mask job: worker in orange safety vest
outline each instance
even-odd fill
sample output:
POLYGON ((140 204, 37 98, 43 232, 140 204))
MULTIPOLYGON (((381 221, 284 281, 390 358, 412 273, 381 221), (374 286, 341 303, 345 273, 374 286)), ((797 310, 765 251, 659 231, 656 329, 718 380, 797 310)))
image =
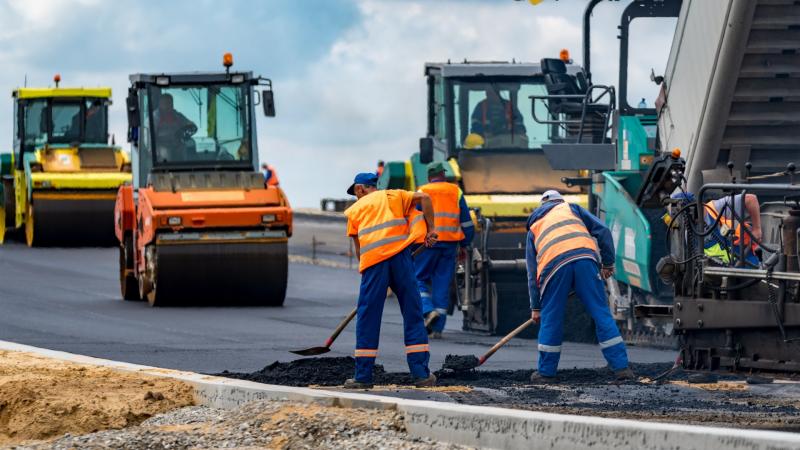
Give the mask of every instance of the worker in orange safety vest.
POLYGON ((378 190, 376 173, 359 173, 346 193, 356 196, 358 200, 343 213, 347 219, 347 235, 352 238, 362 277, 357 309, 356 326, 355 377, 347 380, 344 387, 354 389, 370 388, 373 384, 373 369, 378 352, 381 319, 388 286, 396 293, 403 318, 407 361, 414 384, 419 387, 435 385, 437 379, 429 370, 429 347, 421 307, 421 300, 416 285, 411 253, 408 247, 422 237, 425 245, 429 247, 436 243, 437 235, 434 231, 434 210, 430 197, 425 193, 400 190, 378 190), (415 208, 421 206, 421 213, 415 208))

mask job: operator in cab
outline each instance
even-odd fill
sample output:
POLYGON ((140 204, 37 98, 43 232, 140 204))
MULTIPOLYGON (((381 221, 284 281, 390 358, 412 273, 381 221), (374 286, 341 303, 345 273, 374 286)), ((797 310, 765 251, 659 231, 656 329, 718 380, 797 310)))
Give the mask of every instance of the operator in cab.
POLYGON ((187 161, 189 153, 194 153, 194 142, 190 137, 196 133, 198 129, 196 124, 174 108, 174 101, 171 94, 162 94, 159 99, 158 107, 154 113, 154 122, 157 135, 157 157, 159 161, 174 162, 187 161))
POLYGON ((356 320, 355 376, 345 382, 344 387, 350 389, 362 389, 373 387, 373 369, 377 355, 383 309, 386 299, 387 288, 391 288, 396 294, 403 318, 406 358, 414 385, 418 387, 434 386, 437 378, 429 369, 429 345, 422 312, 420 295, 417 289, 411 252, 408 247, 421 237, 428 248, 437 242, 437 235, 434 230, 434 211, 430 196, 424 193, 401 190, 377 190, 377 177, 374 172, 357 174, 347 193, 359 199, 343 213, 347 219, 347 234, 353 241, 361 275, 356 320), (416 209, 419 204, 422 209, 421 213, 416 209))
MULTIPOLYGON (((461 190, 456 184, 448 182, 446 178, 446 162, 436 161, 427 165, 428 183, 420 187, 419 191, 428 194, 433 202, 435 230, 439 238, 435 245, 419 254, 414 261, 417 282, 422 301, 422 309, 430 338, 440 339, 444 330, 450 300, 449 293, 455 271, 456 261, 460 251, 462 256, 466 257, 466 249, 474 238, 474 227, 467 204, 461 190)), ((418 243, 422 243, 421 238, 418 243)))
POLYGON ((543 194, 541 204, 530 216, 527 223, 529 229, 526 239, 526 257, 529 291, 533 322, 541 324, 538 336, 538 369, 531 377, 532 383, 548 383, 557 381, 557 369, 560 358, 563 333, 563 324, 567 300, 571 291, 575 292, 595 322, 596 334, 603 355, 619 380, 630 380, 636 377, 629 368, 626 347, 609 309, 604 280, 612 276, 614 272, 615 250, 611 232, 598 218, 578 205, 566 203, 559 192, 551 190, 543 194))
POLYGON ((528 140, 522 116, 517 107, 509 100, 503 99, 495 86, 489 85, 485 90, 486 98, 478 103, 472 112, 470 132, 465 141, 476 140, 472 135, 476 135, 482 138, 482 146, 489 147, 517 147, 528 148, 528 140))
MULTIPOLYGON (((94 143, 103 143, 107 142, 107 138, 105 125, 105 121, 103 115, 103 102, 98 99, 87 101, 87 106, 85 112, 85 118, 84 141, 94 143)), ((80 111, 73 116, 71 122, 70 135, 77 139, 79 138, 82 115, 80 111)))

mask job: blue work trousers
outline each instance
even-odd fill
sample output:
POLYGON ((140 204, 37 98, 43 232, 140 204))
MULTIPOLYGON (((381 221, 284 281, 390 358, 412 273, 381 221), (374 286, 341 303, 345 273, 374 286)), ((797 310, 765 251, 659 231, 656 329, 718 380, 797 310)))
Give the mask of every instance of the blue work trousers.
POLYGON ((445 327, 447 311, 449 304, 449 292, 455 270, 458 243, 443 242, 423 251, 414 260, 417 284, 422 301, 422 311, 424 316, 433 311, 439 312, 439 317, 432 325, 433 331, 442 331, 445 327))
POLYGON ((382 315, 386 298, 387 288, 391 288, 397 297, 403 318, 407 362, 413 378, 427 378, 430 373, 428 366, 430 358, 427 333, 424 326, 420 297, 415 282, 411 252, 407 248, 394 256, 368 268, 362 274, 356 321, 356 347, 355 356, 356 362, 355 381, 371 383, 373 379, 373 369, 377 355, 382 315))
POLYGON ((625 345, 610 311, 605 291, 604 282, 600 275, 597 263, 590 259, 581 259, 565 264, 550 279, 542 296, 541 323, 538 338, 538 348, 539 352, 538 367, 539 373, 544 376, 555 376, 560 358, 563 333, 563 323, 566 304, 570 291, 574 290, 595 322, 597 336, 603 355, 613 370, 619 370, 628 367, 628 360, 625 345))

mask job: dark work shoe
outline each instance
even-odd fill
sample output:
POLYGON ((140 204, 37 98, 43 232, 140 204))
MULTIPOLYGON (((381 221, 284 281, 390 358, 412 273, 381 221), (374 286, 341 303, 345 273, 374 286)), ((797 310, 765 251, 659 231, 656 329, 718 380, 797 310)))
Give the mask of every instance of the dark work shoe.
POLYGON ((442 332, 440 331, 433 331, 429 333, 429 338, 432 339, 442 339, 442 332))
POLYGON ((428 334, 431 334, 433 331, 432 327, 435 321, 437 321, 440 315, 437 311, 432 311, 425 315, 424 325, 428 334))
POLYGON ((546 376, 541 374, 537 371, 534 371, 530 379, 531 383, 536 384, 551 384, 559 382, 557 376, 546 376))
POLYGON ((637 378, 633 371, 629 368, 624 368, 614 372, 616 381, 636 380, 637 378))
POLYGON ((431 387, 435 386, 437 381, 437 377, 432 373, 426 378, 418 378, 413 380, 414 386, 419 388, 426 387, 431 387))
POLYGON ((343 385, 344 389, 370 389, 374 387, 374 383, 360 382, 351 378, 352 379, 347 379, 343 385))

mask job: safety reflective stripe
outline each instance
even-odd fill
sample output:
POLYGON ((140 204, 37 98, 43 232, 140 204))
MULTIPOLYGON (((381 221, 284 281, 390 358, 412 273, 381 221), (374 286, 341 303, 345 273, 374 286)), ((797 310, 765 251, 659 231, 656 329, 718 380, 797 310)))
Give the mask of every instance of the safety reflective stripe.
POLYGON ((434 230, 439 231, 456 232, 460 230, 460 226, 436 226, 434 230))
POLYGON ((583 222, 577 219, 568 219, 553 224, 540 233, 540 235, 536 237, 537 240, 543 243, 547 235, 556 230, 564 226, 569 225, 579 225, 583 226, 584 224, 583 222))
POLYGON ((426 292, 422 292, 420 293, 421 297, 426 298, 431 298, 431 293, 426 292))
POLYGON ((385 245, 399 241, 402 241, 408 238, 408 234, 401 234, 403 235, 393 236, 376 241, 363 247, 361 247, 360 251, 362 255, 381 246, 385 245))
POLYGON ((474 225, 472 221, 471 220, 469 221, 462 222, 461 221, 460 226, 465 228, 468 227, 473 227, 474 225))
POLYGON ((441 315, 446 315, 447 313, 447 309, 443 308, 436 308, 435 311, 439 313, 441 315))
POLYGON ((436 212, 433 217, 438 217, 451 218, 458 219, 460 218, 460 214, 456 213, 442 212, 436 212))
POLYGON ((410 225, 413 226, 421 220, 425 219, 424 218, 424 215, 420 214, 421 215, 418 215, 411 220, 410 225))
POLYGON ((624 342, 622 336, 618 336, 613 338, 599 343, 601 349, 605 349, 610 347, 624 342))
POLYGON ((580 231, 582 232, 575 232, 566 234, 553 239, 550 241, 540 249, 537 249, 537 263, 541 261, 544 256, 549 248, 558 243, 571 239, 581 237, 592 239, 592 236, 587 232, 580 231))
POLYGON ((406 346, 406 354, 416 353, 423 352, 429 352, 429 344, 416 344, 418 345, 414 345, 406 346))
POLYGON ((354 353, 355 358, 356 357, 368 357, 373 358, 377 357, 378 353, 378 349, 356 349, 354 353))
POLYGON ((384 229, 404 225, 407 223, 405 219, 395 219, 361 230, 359 230, 358 235, 360 237, 367 234, 384 229))
POLYGON ((561 351, 561 345, 555 346, 552 345, 538 344, 538 350, 542 352, 555 353, 560 353, 561 351))

